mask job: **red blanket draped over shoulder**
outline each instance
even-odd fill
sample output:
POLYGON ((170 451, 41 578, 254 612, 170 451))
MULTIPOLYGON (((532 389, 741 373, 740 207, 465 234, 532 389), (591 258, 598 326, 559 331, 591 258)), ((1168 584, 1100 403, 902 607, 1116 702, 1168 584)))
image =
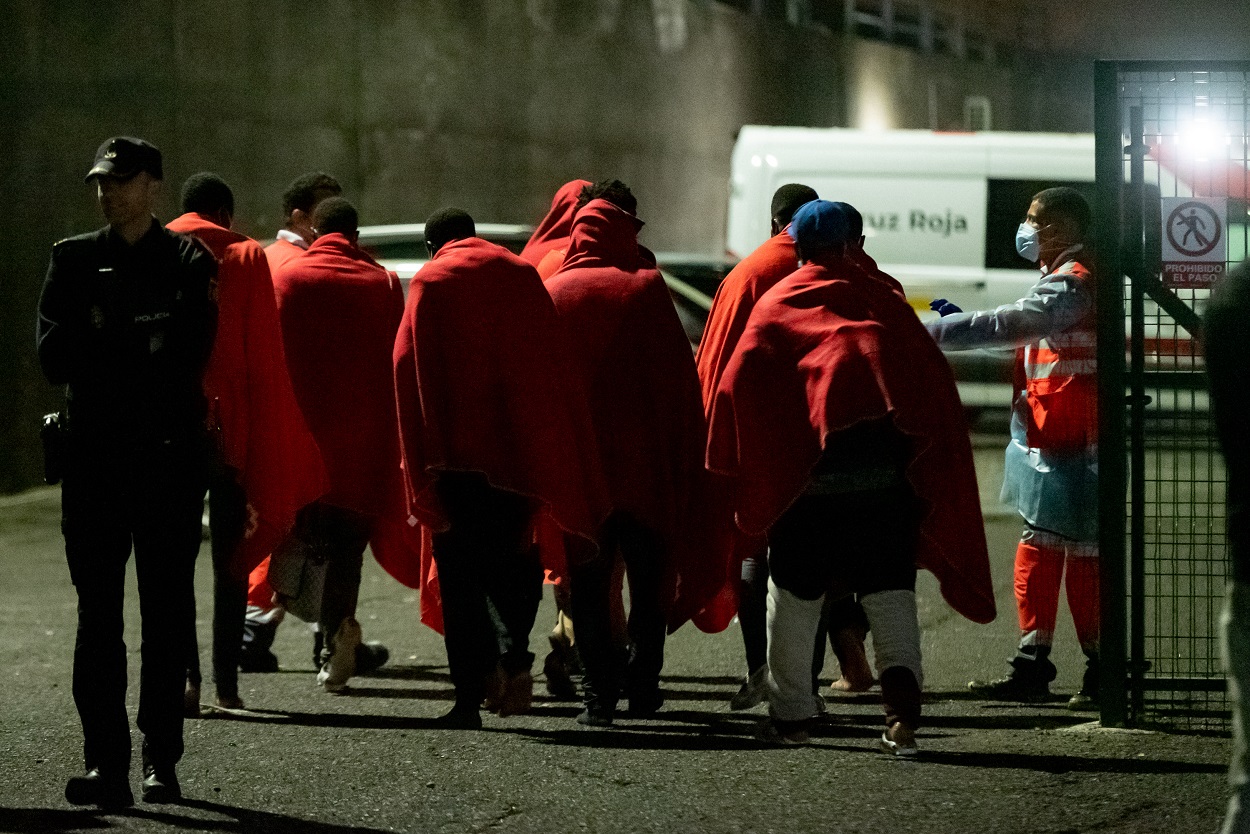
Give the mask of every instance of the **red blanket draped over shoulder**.
POLYGON ((273 275, 289 369, 297 400, 322 452, 331 485, 325 502, 377 518, 371 549, 380 564, 402 583, 416 588, 420 581, 416 537, 404 537, 405 522, 391 354, 403 307, 402 289, 397 277, 381 267, 340 233, 320 236, 305 253, 290 260, 273 275))
POLYGON ((745 328, 751 313, 759 299, 782 279, 799 268, 793 240, 784 229, 767 240, 734 267, 722 282, 716 292, 705 329, 696 354, 696 360, 706 409, 709 415, 713 398, 722 374, 745 328))
MULTIPOLYGON (((433 487, 439 471, 482 471, 493 486, 537 499, 539 515, 584 541, 588 553, 594 550, 594 536, 607 513, 607 501, 584 394, 576 382, 565 339, 551 299, 532 266, 501 247, 476 237, 447 242, 412 280, 393 356, 408 509, 421 526, 432 532, 448 530, 448 520, 433 487)), ((428 548, 422 574, 422 622, 441 631, 441 617, 435 576, 428 548)), ((558 576, 565 567, 547 562, 544 566, 558 576)))
POLYGON ((636 242, 640 220, 606 200, 592 200, 578 212, 563 267, 545 283, 572 341, 581 378, 588 393, 593 423, 614 510, 628 513, 663 537, 669 549, 669 626, 673 630, 700 609, 723 583, 723 569, 713 569, 699 532, 703 523, 705 424, 697 376, 690 348, 662 276, 636 242))
POLYGON ((890 414, 896 426, 913 440, 913 454, 906 477, 925 506, 916 563, 937 575, 943 595, 956 611, 976 622, 988 622, 996 615, 987 550, 969 439, 950 367, 909 306, 895 293, 848 262, 808 263, 760 299, 714 397, 708 452, 708 467, 735 477, 738 526, 749 533, 764 533, 805 488, 829 434, 890 414))
POLYGON ((204 390, 210 405, 210 420, 218 435, 224 462, 236 472, 247 499, 249 520, 243 538, 232 559, 232 570, 242 577, 263 560, 288 532, 299 509, 324 494, 328 486, 320 453, 299 409, 288 372, 269 266, 259 243, 195 213, 186 213, 168 224, 170 230, 195 236, 207 246, 218 261, 218 327, 213 352, 204 374, 204 390))
MULTIPOLYGON (((715 392, 725 369, 745 329, 751 313, 759 299, 781 280, 799 268, 793 240, 785 229, 767 240, 734 267, 718 287, 695 358, 698 370, 705 410, 709 417, 715 392)), ((728 627, 737 612, 739 579, 743 560, 764 550, 767 542, 762 535, 747 535, 733 528, 730 512, 729 485, 712 475, 713 502, 709 507, 709 512, 720 510, 728 514, 721 520, 726 532, 718 539, 725 580, 719 592, 695 618, 695 624, 704 631, 718 632, 728 627)))
POLYGON ((286 239, 278 238, 263 250, 268 261, 271 273, 275 274, 291 260, 304 254, 306 249, 286 239))
POLYGON ((533 233, 521 253, 522 258, 537 268, 547 254, 555 250, 567 250, 574 216, 581 189, 592 184, 588 180, 577 179, 564 184, 554 195, 550 209, 533 233))

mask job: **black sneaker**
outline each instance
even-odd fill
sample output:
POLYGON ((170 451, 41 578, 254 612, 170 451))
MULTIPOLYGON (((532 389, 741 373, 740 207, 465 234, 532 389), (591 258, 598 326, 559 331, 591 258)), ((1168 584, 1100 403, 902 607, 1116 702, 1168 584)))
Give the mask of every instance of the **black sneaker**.
POLYGON ((663 707, 664 701, 659 686, 636 688, 628 694, 628 715, 632 718, 651 718, 663 707))
POLYGON ((473 705, 456 704, 450 711, 434 720, 434 724, 437 729, 452 730, 480 730, 482 726, 482 721, 479 709, 473 705))
POLYGON ((1051 697, 1048 684, 1039 682, 1028 682, 1016 677, 1008 676, 1001 679, 992 681, 973 681, 968 684, 969 690, 973 693, 992 700, 1032 703, 1046 702, 1051 697))
POLYGON ((366 675, 377 670, 385 665, 389 659, 389 651, 380 641, 369 641, 358 644, 355 651, 356 665, 356 675, 366 675))
POLYGON ((85 775, 71 777, 67 782, 65 789, 65 799, 72 804, 81 806, 92 805, 107 809, 131 807, 135 804, 132 791, 124 775, 114 778, 102 775, 98 768, 91 768, 85 775))
POLYGON ((583 725, 593 727, 612 727, 614 720, 614 709, 601 705, 587 705, 577 717, 577 722, 583 725))
POLYGON ((239 659, 239 667, 242 672, 249 673, 273 673, 279 671, 279 661, 275 654, 268 649, 245 648, 241 651, 239 659))
POLYGON ((166 804, 179 802, 182 797, 179 783, 172 767, 166 768, 158 768, 152 765, 145 765, 144 770, 144 778, 141 785, 142 798, 145 803, 154 804, 166 804))

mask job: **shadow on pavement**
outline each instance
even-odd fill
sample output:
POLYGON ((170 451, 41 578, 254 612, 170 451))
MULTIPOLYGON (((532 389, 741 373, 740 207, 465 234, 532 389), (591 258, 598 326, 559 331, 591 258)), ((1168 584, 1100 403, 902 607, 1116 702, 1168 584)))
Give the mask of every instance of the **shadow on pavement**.
POLYGON ((381 829, 331 824, 250 809, 238 808, 202 800, 184 799, 179 805, 165 806, 172 810, 154 811, 139 807, 118 812, 81 810, 0 808, 0 834, 56 834, 87 830, 102 830, 116 828, 115 823, 105 817, 122 817, 137 820, 147 820, 176 829, 213 832, 245 832, 260 831, 282 834, 379 834, 381 829), (224 816, 230 819, 205 819, 199 816, 182 816, 174 810, 180 807, 224 816))
POLYGON ((624 750, 714 751, 760 749, 762 744, 749 736, 723 735, 711 732, 692 732, 688 726, 679 730, 651 727, 635 729, 622 722, 611 728, 590 728, 577 725, 569 729, 552 731, 517 728, 508 731, 514 734, 530 738, 542 744, 624 750))
POLYGON ((0 832, 11 834, 54 834, 84 830, 114 828, 113 824, 107 820, 98 817, 103 813, 83 810, 0 808, 0 832))
POLYGON ((381 829, 331 824, 250 809, 239 808, 202 800, 184 799, 179 806, 231 817, 231 820, 206 820, 199 818, 185 817, 165 811, 156 812, 135 808, 128 816, 152 820, 172 827, 198 831, 235 831, 244 832, 261 831, 281 834, 301 832, 308 834, 377 834, 381 829))
POLYGON ((1026 714, 1005 714, 978 716, 962 715, 955 716, 933 715, 926 714, 922 718, 922 726, 927 727, 939 727, 965 729, 1004 730, 1054 730, 1088 723, 1097 719, 1093 713, 1073 713, 1065 712, 1052 715, 1030 713, 1026 714))
MULTIPOLYGON (((978 753, 974 752, 928 751, 922 749, 922 761, 928 763, 991 769, 1011 769, 1030 770, 1054 774, 1063 774, 1075 772, 1088 773, 1176 774, 1189 773, 1217 774, 1227 771, 1226 765, 1138 758, 1085 757, 1070 755, 1037 755, 994 752, 978 753)), ((919 737, 923 746, 923 731, 919 737)))
POLYGON ((450 687, 437 689, 419 688, 375 687, 359 686, 352 682, 342 694, 343 697, 401 699, 441 701, 449 701, 454 700, 454 692, 450 687))
POLYGON ((361 677, 380 679, 439 681, 450 684, 451 680, 446 665, 396 665, 388 664, 382 667, 361 675, 361 677))

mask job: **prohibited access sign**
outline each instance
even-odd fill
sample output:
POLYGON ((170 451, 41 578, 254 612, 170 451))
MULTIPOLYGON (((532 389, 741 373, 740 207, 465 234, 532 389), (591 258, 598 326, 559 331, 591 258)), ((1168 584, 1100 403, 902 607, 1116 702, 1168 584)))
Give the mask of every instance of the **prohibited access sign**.
POLYGON ((1226 244, 1224 214, 1225 201, 1191 198, 1163 198, 1161 202, 1163 282, 1170 287, 1206 287, 1214 283, 1224 272, 1226 260, 1226 244))

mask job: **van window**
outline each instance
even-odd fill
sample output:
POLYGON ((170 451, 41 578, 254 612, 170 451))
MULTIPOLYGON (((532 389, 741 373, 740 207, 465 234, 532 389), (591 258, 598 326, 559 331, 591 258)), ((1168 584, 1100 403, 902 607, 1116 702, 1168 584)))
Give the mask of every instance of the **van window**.
POLYGON ((1015 248, 1015 236, 1019 225, 1024 219, 1033 196, 1044 189, 1059 186, 1069 186, 1082 193, 1091 205, 1095 205, 1095 185, 1091 182, 1040 180, 990 179, 987 184, 985 258, 985 268, 1036 270, 1035 266, 1019 256, 1015 248))

